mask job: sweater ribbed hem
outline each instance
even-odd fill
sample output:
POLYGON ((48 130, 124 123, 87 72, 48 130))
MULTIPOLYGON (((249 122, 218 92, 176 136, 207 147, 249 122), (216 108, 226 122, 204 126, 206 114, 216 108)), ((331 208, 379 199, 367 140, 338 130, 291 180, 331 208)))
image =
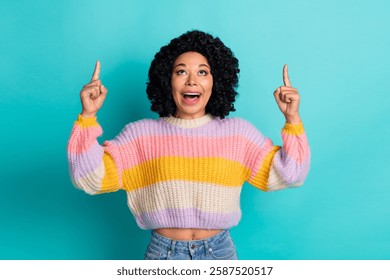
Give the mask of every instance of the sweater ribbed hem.
POLYGON ((97 126, 99 125, 97 121, 97 117, 95 116, 96 117, 85 118, 80 115, 78 115, 78 120, 77 118, 76 124, 77 124, 82 127, 85 128, 92 126, 97 126))
POLYGON ((303 124, 301 121, 299 124, 295 124, 285 123, 285 125, 282 130, 282 132, 293 135, 300 135, 304 133, 304 129, 303 124))

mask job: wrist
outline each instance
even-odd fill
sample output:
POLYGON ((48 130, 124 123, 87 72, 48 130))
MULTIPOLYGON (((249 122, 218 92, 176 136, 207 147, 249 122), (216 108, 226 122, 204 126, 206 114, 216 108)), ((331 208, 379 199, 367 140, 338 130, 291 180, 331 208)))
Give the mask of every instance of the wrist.
POLYGON ((89 113, 81 112, 80 116, 84 118, 92 118, 96 117, 96 114, 94 113, 89 113))
POLYGON ((301 123, 301 119, 299 115, 294 115, 296 116, 286 116, 286 123, 293 124, 297 124, 301 123))

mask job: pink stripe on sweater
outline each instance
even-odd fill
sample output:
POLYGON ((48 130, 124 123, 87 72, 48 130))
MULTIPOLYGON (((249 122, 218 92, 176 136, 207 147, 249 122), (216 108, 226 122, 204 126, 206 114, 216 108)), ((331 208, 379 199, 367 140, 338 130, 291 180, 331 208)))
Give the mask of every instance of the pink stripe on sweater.
POLYGON ((258 163, 266 156, 273 146, 272 142, 268 139, 264 140, 261 147, 242 136, 230 136, 224 137, 220 140, 216 137, 188 137, 181 135, 164 135, 162 136, 143 136, 129 143, 124 144, 118 147, 119 150, 123 157, 123 170, 128 169, 149 160, 167 156, 178 156, 192 158, 210 157, 223 158, 241 163, 249 168, 252 167, 255 173, 259 167, 258 163))
POLYGON ((97 143, 96 138, 102 134, 102 128, 99 126, 93 126, 85 128, 83 128, 80 126, 76 124, 73 129, 68 145, 68 153, 77 154, 81 154, 91 149, 91 147, 95 145, 97 143), (81 142, 80 139, 84 139, 81 142))
POLYGON ((300 164, 304 163, 308 159, 310 151, 309 150, 308 141, 306 135, 307 134, 303 134, 298 136, 291 135, 286 133, 282 133, 282 137, 284 145, 283 147, 288 157, 300 164))

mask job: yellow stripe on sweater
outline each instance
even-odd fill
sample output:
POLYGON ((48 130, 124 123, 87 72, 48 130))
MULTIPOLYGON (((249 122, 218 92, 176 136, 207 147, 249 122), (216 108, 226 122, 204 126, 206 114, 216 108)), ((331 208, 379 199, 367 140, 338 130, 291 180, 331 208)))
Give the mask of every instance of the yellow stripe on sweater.
POLYGON ((254 177, 249 180, 249 183, 260 189, 264 191, 268 191, 268 180, 271 166, 273 158, 275 154, 281 147, 277 146, 274 146, 271 151, 267 154, 262 163, 262 165, 259 171, 254 177))
POLYGON ((113 192, 118 190, 120 188, 119 185, 119 179, 115 163, 111 156, 107 153, 104 153, 103 158, 104 165, 104 169, 105 173, 103 178, 102 183, 101 189, 99 193, 113 192))
POLYGON ((303 124, 301 121, 299 124, 295 124, 285 123, 285 125, 282 130, 283 133, 286 133, 292 135, 300 135, 304 133, 304 129, 303 124))
POLYGON ((80 126, 80 127, 85 128, 96 126, 100 126, 99 125, 97 121, 97 117, 95 117, 85 118, 80 115, 79 114, 77 121, 75 123, 80 126))
POLYGON ((193 181, 200 182, 205 182, 228 187, 235 187, 242 186, 245 180, 249 178, 250 174, 250 170, 240 163, 234 161, 221 158, 195 158, 173 157, 167 156, 147 161, 130 169, 124 171, 123 176, 123 184, 125 189, 129 191, 135 190, 144 187, 161 182, 175 180, 193 181))

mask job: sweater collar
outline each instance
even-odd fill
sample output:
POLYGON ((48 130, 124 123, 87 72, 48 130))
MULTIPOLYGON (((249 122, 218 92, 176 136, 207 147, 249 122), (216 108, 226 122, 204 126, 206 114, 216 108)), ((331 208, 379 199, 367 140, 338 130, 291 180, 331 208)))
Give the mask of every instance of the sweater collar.
POLYGON ((196 128, 204 125, 208 123, 214 119, 214 116, 210 114, 207 114, 199 118, 193 119, 187 119, 177 118, 173 116, 166 117, 162 118, 169 123, 175 126, 183 128, 196 128))

